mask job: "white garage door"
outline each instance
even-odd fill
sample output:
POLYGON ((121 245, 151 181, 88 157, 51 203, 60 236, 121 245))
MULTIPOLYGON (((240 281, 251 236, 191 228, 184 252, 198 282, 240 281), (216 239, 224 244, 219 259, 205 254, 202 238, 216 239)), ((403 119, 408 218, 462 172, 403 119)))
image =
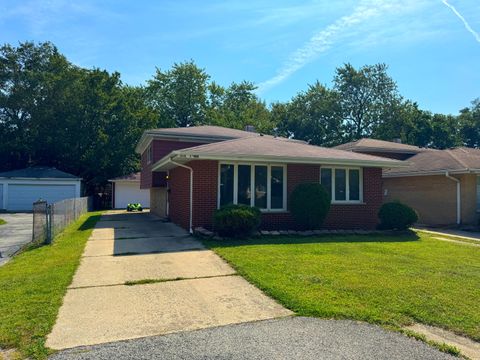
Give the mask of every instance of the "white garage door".
POLYGON ((126 208, 127 204, 132 203, 140 203, 143 207, 148 208, 150 207, 150 193, 149 189, 140 189, 140 185, 139 182, 115 182, 115 208, 126 208))
POLYGON ((10 184, 8 187, 8 195, 7 210, 16 211, 24 210, 31 211, 33 202, 41 199, 45 200, 49 203, 51 203, 65 199, 75 197, 75 185, 50 185, 28 184, 10 184))

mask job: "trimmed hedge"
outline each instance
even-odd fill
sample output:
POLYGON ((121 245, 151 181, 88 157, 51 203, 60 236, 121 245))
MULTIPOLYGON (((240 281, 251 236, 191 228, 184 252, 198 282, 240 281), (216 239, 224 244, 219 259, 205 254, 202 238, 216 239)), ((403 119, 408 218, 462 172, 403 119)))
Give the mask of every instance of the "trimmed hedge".
POLYGON ((252 234, 259 227, 261 220, 261 213, 258 208, 245 205, 228 205, 215 211, 214 216, 214 226, 215 230, 220 236, 227 237, 245 237, 252 234))
POLYGON ((418 216, 415 210, 408 206, 402 203, 396 201, 383 204, 380 209, 378 215, 380 222, 379 228, 384 230, 391 229, 403 230, 407 229, 413 225, 414 223, 418 221, 418 216))
POLYGON ((320 228, 324 221, 330 208, 330 203, 331 203, 329 195, 323 186, 318 183, 304 183, 298 185, 292 192, 290 200, 290 210, 296 222, 301 228, 309 230, 320 228))

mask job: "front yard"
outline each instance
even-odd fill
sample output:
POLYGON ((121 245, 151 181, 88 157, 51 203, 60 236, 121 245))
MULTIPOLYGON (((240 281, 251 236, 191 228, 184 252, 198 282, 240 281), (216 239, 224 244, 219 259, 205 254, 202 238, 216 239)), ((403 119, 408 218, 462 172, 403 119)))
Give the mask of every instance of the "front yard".
POLYGON ((0 268, 0 348, 6 349, 11 348, 19 350, 22 357, 39 358, 45 358, 48 354, 48 350, 44 347, 46 337, 53 327, 57 314, 68 286, 80 261, 80 257, 86 242, 92 231, 95 224, 100 217, 100 213, 89 213, 84 215, 76 222, 67 227, 55 240, 52 245, 33 248, 17 255, 8 263, 0 268))
POLYGON ((360 320, 397 328, 415 322, 438 326, 480 341, 480 247, 452 243, 436 240, 424 233, 399 236, 367 235, 334 236, 311 238, 284 237, 259 238, 225 241, 207 241, 207 245, 233 265, 243 276, 299 315, 360 320))

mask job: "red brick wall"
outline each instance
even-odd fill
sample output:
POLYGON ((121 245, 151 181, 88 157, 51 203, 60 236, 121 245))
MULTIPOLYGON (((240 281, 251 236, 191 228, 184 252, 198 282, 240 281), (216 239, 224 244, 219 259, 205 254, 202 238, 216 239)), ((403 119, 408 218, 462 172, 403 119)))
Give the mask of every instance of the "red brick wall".
MULTIPOLYGON (((218 170, 218 161, 191 161, 185 165, 192 167, 194 176, 193 189, 193 227, 202 226, 208 228, 212 228, 212 221, 213 213, 217 206, 218 170)), ((178 167, 170 170, 169 187, 170 191, 169 196, 169 216, 173 222, 188 230, 189 225, 189 207, 190 171, 187 169, 178 167)))
POLYGON ((172 151, 195 146, 202 145, 201 143, 187 142, 167 140, 153 140, 150 145, 153 147, 153 156, 152 163, 147 164, 147 157, 148 147, 141 156, 141 174, 140 189, 148 189, 152 187, 157 187, 166 186, 165 176, 165 172, 158 172, 152 173, 151 166, 156 162, 168 154, 172 151))
MULTIPOLYGON (((372 229, 376 227, 378 210, 382 203, 382 187, 381 168, 363 168, 363 204, 339 205, 332 205, 324 225, 325 228, 334 229, 372 229)), ((212 229, 212 217, 217 205, 218 173, 218 161, 193 161, 187 164, 194 169, 194 192, 193 227, 201 226, 212 229)), ((189 170, 181 168, 175 168, 170 171, 170 189, 169 200, 170 217, 173 222, 187 229, 189 224, 189 170)), ((288 164, 287 169, 287 201, 293 189, 299 184, 306 182, 319 182, 320 165, 288 164)), ((286 212, 279 213, 262 213, 262 229, 270 230, 295 229, 295 224, 290 213, 286 212)))

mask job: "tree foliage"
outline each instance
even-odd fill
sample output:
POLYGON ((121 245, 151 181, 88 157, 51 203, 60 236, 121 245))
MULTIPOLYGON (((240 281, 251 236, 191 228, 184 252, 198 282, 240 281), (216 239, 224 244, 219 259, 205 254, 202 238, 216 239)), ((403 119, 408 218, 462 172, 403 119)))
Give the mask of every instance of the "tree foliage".
POLYGON ((82 69, 72 64, 50 43, 35 44, 31 43, 24 43, 15 48, 7 45, 0 48, 0 155, 0 169, 7 170, 33 165, 53 166, 81 177, 85 180, 89 190, 109 179, 138 169, 138 158, 134 151, 135 145, 143 130, 154 126, 155 114, 142 100, 143 90, 122 85, 119 73, 110 73, 97 69, 82 69))

